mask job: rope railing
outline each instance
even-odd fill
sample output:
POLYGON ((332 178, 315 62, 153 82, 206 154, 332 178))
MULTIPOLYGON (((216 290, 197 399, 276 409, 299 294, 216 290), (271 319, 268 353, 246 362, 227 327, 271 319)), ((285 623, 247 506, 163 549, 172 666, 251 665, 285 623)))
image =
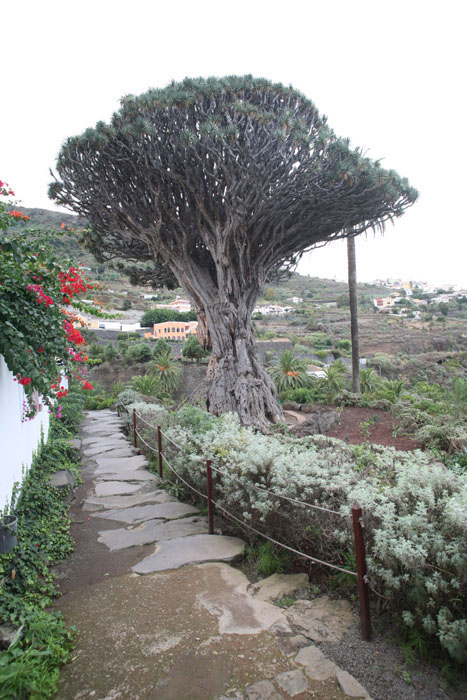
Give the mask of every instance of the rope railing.
POLYGON ((209 497, 198 490, 190 484, 172 467, 167 459, 163 455, 163 460, 174 475, 183 483, 195 493, 202 498, 207 500, 209 497))
MULTIPOLYGON (((292 503, 309 508, 318 510, 337 515, 341 517, 348 517, 346 514, 327 508, 295 499, 276 492, 271 491, 252 482, 248 485, 256 489, 274 497, 281 498, 292 503)), ((238 483, 242 482, 231 475, 227 475, 216 467, 212 467, 213 471, 219 474, 225 478, 226 477, 232 479, 238 483)))
POLYGON ((307 559, 311 561, 353 576, 358 576, 357 572, 351 571, 324 561, 306 554, 280 542, 260 531, 236 517, 228 511, 222 506, 216 502, 213 504, 228 518, 232 519, 243 527, 245 527, 273 543, 303 558, 307 559))
MULTIPOLYGON (((211 465, 211 460, 207 459, 206 466, 207 494, 201 492, 180 475, 167 459, 162 450, 162 436, 177 449, 182 451, 182 447, 173 440, 158 426, 152 425, 141 416, 133 408, 133 440, 136 448, 138 438, 145 447, 154 453, 158 453, 160 478, 163 478, 163 462, 167 465, 168 469, 184 484, 201 498, 207 500, 208 508, 208 514, 209 534, 214 534, 214 506, 227 518, 237 523, 243 528, 247 529, 302 558, 357 578, 358 582, 362 628, 362 634, 364 639, 369 641, 371 636, 371 626, 369 602, 369 586, 366 567, 362 512, 361 508, 355 503, 351 510, 357 568, 356 572, 319 559, 291 547, 258 530, 254 527, 231 513, 213 498, 213 492, 212 471, 225 478, 233 478, 236 482, 241 484, 240 480, 211 465), (157 430, 158 442, 157 448, 150 445, 137 429, 137 418, 152 430, 157 430)), ((313 509, 342 517, 349 517, 344 513, 301 501, 267 489, 251 482, 250 486, 273 497, 280 498, 299 506, 313 509)), ((119 404, 118 410, 121 405, 129 416, 129 411, 123 404, 119 404)))

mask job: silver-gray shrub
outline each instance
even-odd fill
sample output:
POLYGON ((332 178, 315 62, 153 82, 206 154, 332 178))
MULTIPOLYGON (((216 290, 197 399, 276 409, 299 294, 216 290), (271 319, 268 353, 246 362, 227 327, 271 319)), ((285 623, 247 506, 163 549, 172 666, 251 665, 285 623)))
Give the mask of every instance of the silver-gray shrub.
POLYGON ((370 586, 379 595, 387 599, 385 605, 399 613, 408 626, 423 630, 428 635, 436 635, 444 648, 458 661, 467 661, 467 603, 465 594, 467 574, 467 479, 420 451, 404 452, 381 446, 350 446, 341 441, 323 436, 314 436, 302 439, 286 436, 262 435, 240 425, 237 418, 229 413, 216 420, 198 409, 191 409, 193 416, 173 414, 165 426, 166 433, 181 449, 175 449, 167 440, 163 444, 171 463, 183 477, 205 493, 205 459, 210 458, 223 475, 215 474, 215 500, 219 505, 259 530, 295 548, 333 563, 342 563, 345 552, 352 552, 351 507, 355 501, 363 508, 370 586), (340 513, 342 517, 298 506, 255 489, 254 485, 312 504, 324 506, 340 513))

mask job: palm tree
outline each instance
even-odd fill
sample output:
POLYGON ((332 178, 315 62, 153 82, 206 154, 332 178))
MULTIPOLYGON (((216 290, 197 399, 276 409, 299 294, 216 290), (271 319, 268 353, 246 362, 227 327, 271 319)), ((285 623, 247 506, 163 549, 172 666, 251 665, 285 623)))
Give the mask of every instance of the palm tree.
POLYGON ((132 388, 140 393, 145 396, 151 396, 155 394, 159 386, 159 379, 155 376, 146 374, 142 376, 134 376, 132 380, 132 388))
POLYGON ((318 381, 321 389, 331 397, 337 394, 345 388, 345 381, 346 369, 344 365, 341 361, 336 361, 329 366, 328 368, 324 369, 326 376, 318 381))
POLYGON ((287 350, 282 353, 278 364, 268 369, 269 372, 279 392, 289 389, 302 388, 300 387, 309 388, 312 384, 312 378, 307 374, 305 362, 299 358, 293 356, 291 350, 287 350))
POLYGON ((174 360, 170 353, 162 353, 157 356, 154 363, 147 372, 158 378, 164 391, 170 393, 176 391, 180 384, 182 372, 180 365, 174 360))
POLYGON ((360 375, 361 393, 370 393, 375 390, 378 383, 378 376, 372 368, 369 368, 360 370, 360 375))
POLYGON ((355 241, 353 236, 347 237, 348 263, 348 280, 350 309, 351 331, 352 353, 352 389, 354 393, 360 393, 360 374, 359 351, 359 337, 358 322, 357 299, 357 285, 356 264, 355 241))

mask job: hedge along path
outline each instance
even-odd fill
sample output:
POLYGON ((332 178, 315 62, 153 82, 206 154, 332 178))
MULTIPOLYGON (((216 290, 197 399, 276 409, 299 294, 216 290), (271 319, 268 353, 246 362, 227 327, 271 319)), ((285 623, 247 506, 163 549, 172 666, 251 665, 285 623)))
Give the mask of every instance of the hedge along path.
MULTIPOLYGON (((222 471, 212 466, 211 459, 206 459, 206 473, 207 493, 202 493, 180 475, 168 461, 162 449, 162 437, 178 450, 183 449, 161 430, 161 425, 157 426, 157 450, 145 440, 137 428, 138 420, 154 431, 156 427, 147 421, 133 409, 131 417, 134 448, 138 446, 138 439, 151 453, 158 453, 160 478, 163 479, 163 463, 170 470, 175 477, 199 497, 207 500, 209 525, 209 535, 214 534, 214 505, 228 519, 240 526, 244 530, 253 532, 280 547, 287 550, 300 557, 348 575, 356 577, 358 583, 362 636, 364 640, 371 641, 371 621, 369 597, 369 586, 366 563, 362 510, 356 502, 352 508, 352 520, 357 571, 349 570, 302 552, 273 538, 268 534, 260 531, 227 510, 213 499, 212 471, 222 476, 226 476, 222 471)), ((285 496, 278 492, 273 492, 251 482, 252 488, 275 498, 284 500, 304 508, 323 512, 343 518, 347 517, 345 513, 285 496)), ((128 409, 122 404, 118 407, 129 415, 128 409)))
POLYGON ((75 505, 74 517, 82 522, 84 537, 79 540, 72 559, 81 557, 87 569, 103 572, 61 597, 59 605, 67 621, 78 628, 77 648, 73 661, 64 668, 60 682, 58 698, 112 697, 205 700, 209 698, 320 698, 334 700, 349 697, 369 697, 368 693, 351 677, 332 663, 304 636, 295 634, 283 609, 257 597, 243 573, 227 564, 243 551, 244 544, 240 539, 207 534, 208 522, 193 506, 181 503, 161 488, 159 478, 148 470, 146 463, 132 462, 130 468, 122 466, 136 455, 121 433, 121 421, 110 411, 88 412, 82 427, 83 473, 87 495, 82 505, 75 505), (115 436, 116 450, 128 449, 127 454, 113 458, 105 448, 105 472, 99 464, 98 444, 104 445, 111 431, 115 436), (109 499, 129 499, 142 498, 140 504, 109 506, 109 499), (95 495, 95 489, 111 483, 113 496, 95 495), (139 487, 129 497, 123 487, 129 484, 139 487), (119 570, 118 563, 123 560, 128 564, 119 570), (123 495, 115 493, 120 485, 123 495), (94 442, 85 442, 91 434, 94 442))

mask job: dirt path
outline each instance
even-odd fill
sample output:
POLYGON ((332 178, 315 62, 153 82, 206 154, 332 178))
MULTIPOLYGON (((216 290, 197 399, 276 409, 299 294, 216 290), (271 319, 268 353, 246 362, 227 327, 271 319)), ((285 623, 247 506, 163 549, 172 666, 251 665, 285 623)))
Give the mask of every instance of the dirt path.
MULTIPOLYGON (((77 646, 71 663, 63 669, 57 697, 61 700, 110 699, 205 700, 227 697, 248 700, 305 700, 313 698, 328 700, 370 696, 351 676, 326 659, 310 639, 291 627, 283 610, 260 597, 243 573, 225 562, 236 557, 243 546, 239 540, 195 533, 176 538, 174 528, 203 528, 203 519, 193 514, 171 520, 169 513, 180 508, 193 511, 159 489, 156 477, 149 474, 120 434, 119 422, 111 412, 90 412, 82 428, 83 470, 84 484, 79 487, 71 511, 77 550, 57 569, 62 595, 57 604, 68 622, 78 628, 77 646), (171 532, 171 539, 128 546, 128 538, 141 539, 143 533, 171 532), (206 550, 204 537, 223 546, 213 554, 206 550), (115 441, 115 449, 109 451, 108 435, 115 441), (134 572, 150 568, 146 576, 134 572), (185 565, 180 564, 180 556, 187 558, 185 565), (143 505, 134 505, 139 498, 143 505)), ((356 623, 353 613, 347 612, 346 625, 356 623)))
POLYGON ((72 556, 56 569, 62 594, 57 604, 68 623, 77 626, 77 643, 72 661, 62 671, 57 700, 226 700, 339 700, 371 696, 360 683, 366 686, 375 700, 442 700, 461 697, 460 693, 447 694, 439 688, 437 674, 430 668, 405 669, 401 652, 388 642, 385 631, 376 629, 372 643, 361 641, 358 616, 349 602, 306 594, 286 610, 273 605, 279 583, 284 595, 294 595, 292 576, 251 584, 243 573, 226 562, 236 557, 243 546, 239 539, 205 535, 205 521, 192 506, 184 505, 159 488, 158 478, 146 470, 145 460, 135 454, 121 432, 120 422, 111 411, 90 412, 82 426, 83 484, 78 487, 71 511, 76 548, 72 556), (227 549, 209 549, 215 542, 226 544, 227 549))

